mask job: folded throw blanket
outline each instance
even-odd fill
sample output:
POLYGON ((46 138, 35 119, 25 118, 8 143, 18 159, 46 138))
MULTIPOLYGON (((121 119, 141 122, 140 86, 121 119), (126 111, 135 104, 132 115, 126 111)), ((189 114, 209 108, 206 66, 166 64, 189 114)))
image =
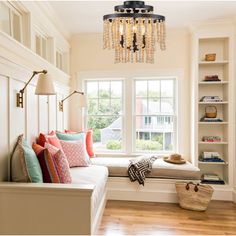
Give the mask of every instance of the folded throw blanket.
POLYGON ((146 175, 151 171, 153 162, 158 158, 155 156, 153 156, 148 158, 147 157, 143 157, 140 159, 136 159, 130 160, 130 163, 128 167, 128 175, 131 181, 133 182, 137 180, 141 186, 141 183, 144 187, 144 183, 146 175))

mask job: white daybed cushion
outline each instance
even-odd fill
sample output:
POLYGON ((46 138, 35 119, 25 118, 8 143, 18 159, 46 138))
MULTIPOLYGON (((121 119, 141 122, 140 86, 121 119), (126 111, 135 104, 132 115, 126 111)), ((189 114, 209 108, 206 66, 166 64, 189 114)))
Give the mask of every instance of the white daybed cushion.
POLYGON ((103 197, 106 190, 106 185, 108 177, 108 171, 107 167, 103 166, 90 165, 92 166, 84 167, 76 167, 70 168, 70 170, 72 178, 72 183, 77 184, 91 184, 95 185, 95 189, 93 193, 92 199, 93 205, 93 216, 95 216, 95 214, 103 197))
MULTIPOLYGON (((178 179, 195 180, 199 180, 200 178, 200 172, 199 168, 196 167, 187 161, 185 164, 173 164, 165 162, 162 158, 158 158, 153 164, 151 173, 148 174, 147 177, 154 178, 165 178, 178 179)), ((128 166, 130 162, 130 159, 134 159, 132 158, 126 158, 98 157, 94 157, 96 158, 91 158, 91 160, 92 164, 97 165, 105 166, 108 168, 109 172, 109 176, 115 176, 124 177, 128 176, 127 171, 128 166)))

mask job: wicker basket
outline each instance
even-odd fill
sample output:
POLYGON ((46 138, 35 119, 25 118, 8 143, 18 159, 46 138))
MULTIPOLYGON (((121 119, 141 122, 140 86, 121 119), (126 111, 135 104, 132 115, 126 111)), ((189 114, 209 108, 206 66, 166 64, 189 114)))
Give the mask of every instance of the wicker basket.
POLYGON ((212 196, 213 192, 214 191, 212 187, 208 185, 205 185, 195 184, 191 182, 188 183, 184 182, 178 182, 175 184, 178 197, 180 206, 185 209, 199 211, 205 211, 207 208, 212 196))
POLYGON ((215 61, 216 59, 216 54, 206 54, 205 56, 205 60, 208 61, 215 61))
POLYGON ((209 106, 205 107, 205 117, 208 118, 216 118, 217 116, 217 110, 216 106, 209 106))

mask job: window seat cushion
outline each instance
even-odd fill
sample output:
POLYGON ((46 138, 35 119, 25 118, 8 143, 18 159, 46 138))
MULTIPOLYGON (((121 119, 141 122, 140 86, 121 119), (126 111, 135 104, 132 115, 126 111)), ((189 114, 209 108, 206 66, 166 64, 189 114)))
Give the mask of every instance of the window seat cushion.
MULTIPOLYGON (((192 164, 189 162, 184 163, 186 164, 173 164, 165 162, 162 158, 159 158, 153 163, 152 170, 147 176, 147 177, 154 178, 183 179, 188 180, 199 180, 200 178, 200 170, 192 164)), ((91 161, 93 165, 107 166, 109 172, 109 176, 114 177, 124 177, 128 176, 127 169, 130 162, 129 162, 131 158, 124 157, 120 158, 112 157, 94 157, 96 158, 91 158, 91 161)))

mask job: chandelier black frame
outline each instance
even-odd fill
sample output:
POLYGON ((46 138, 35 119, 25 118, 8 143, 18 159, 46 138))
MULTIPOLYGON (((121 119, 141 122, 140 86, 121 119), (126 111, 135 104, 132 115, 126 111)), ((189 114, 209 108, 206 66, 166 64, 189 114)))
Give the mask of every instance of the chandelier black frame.
POLYGON ((122 62, 144 62, 146 57, 146 63, 154 63, 154 54, 156 42, 160 44, 161 50, 165 50, 165 17, 161 15, 153 14, 154 6, 145 5, 144 1, 125 1, 123 5, 116 6, 114 7, 115 13, 113 14, 108 14, 103 16, 104 26, 104 49, 108 48, 109 49, 112 47, 115 51, 115 63, 122 62))

